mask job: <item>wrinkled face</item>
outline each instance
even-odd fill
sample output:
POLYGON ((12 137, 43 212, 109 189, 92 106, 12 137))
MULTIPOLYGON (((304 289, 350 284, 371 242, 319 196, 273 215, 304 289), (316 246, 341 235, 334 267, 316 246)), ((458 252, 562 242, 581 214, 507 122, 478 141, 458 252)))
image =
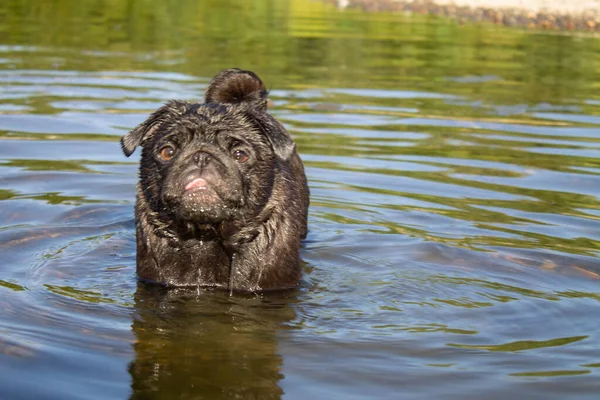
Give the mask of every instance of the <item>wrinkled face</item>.
POLYGON ((233 113, 225 107, 194 106, 178 119, 157 129, 153 135, 143 142, 140 181, 144 195, 153 209, 177 222, 198 225, 215 224, 221 221, 252 217, 259 213, 269 198, 273 184, 275 156, 270 144, 263 134, 240 114, 233 113))

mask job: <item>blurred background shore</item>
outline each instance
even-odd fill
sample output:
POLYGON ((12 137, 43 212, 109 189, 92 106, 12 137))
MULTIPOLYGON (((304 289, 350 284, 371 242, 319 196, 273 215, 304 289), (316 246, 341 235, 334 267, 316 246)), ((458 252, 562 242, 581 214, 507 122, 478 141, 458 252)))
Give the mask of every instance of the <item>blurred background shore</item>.
POLYGON ((357 8, 367 11, 388 11, 439 15, 453 18, 462 23, 470 21, 483 21, 510 26, 520 26, 532 28, 555 30, 600 32, 600 0, 581 0, 569 2, 558 0, 407 0, 325 0, 331 3, 336 3, 339 8, 357 8))

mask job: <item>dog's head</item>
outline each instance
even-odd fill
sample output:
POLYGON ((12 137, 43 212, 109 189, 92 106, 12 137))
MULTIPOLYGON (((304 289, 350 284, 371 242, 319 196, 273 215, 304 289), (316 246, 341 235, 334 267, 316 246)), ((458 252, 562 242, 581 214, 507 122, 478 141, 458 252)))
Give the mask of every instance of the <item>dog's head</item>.
POLYGON ((267 92, 262 81, 253 72, 236 69, 230 69, 222 72, 213 78, 206 93, 206 103, 196 104, 179 101, 170 101, 156 111, 146 120, 121 139, 122 150, 129 157, 138 145, 142 146, 140 177, 141 194, 151 209, 176 224, 200 226, 213 225, 226 220, 250 219, 259 214, 270 196, 278 165, 292 155, 295 148, 292 139, 282 126, 266 112, 267 104, 267 92))

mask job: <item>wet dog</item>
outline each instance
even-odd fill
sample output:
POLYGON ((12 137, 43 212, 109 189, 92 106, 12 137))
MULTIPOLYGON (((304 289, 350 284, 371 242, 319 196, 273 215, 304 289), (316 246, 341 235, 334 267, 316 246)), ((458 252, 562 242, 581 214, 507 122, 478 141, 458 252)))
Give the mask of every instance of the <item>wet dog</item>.
POLYGON ((141 279, 161 283, 167 286, 215 287, 229 290, 254 292, 295 287, 301 276, 299 252, 300 240, 306 236, 309 192, 303 166, 291 137, 282 125, 267 112, 267 92, 261 79, 251 71, 231 69, 221 72, 212 79, 206 92, 205 103, 200 104, 174 100, 167 103, 120 140, 125 156, 130 156, 138 145, 142 147, 135 213, 137 241, 137 273, 141 279))

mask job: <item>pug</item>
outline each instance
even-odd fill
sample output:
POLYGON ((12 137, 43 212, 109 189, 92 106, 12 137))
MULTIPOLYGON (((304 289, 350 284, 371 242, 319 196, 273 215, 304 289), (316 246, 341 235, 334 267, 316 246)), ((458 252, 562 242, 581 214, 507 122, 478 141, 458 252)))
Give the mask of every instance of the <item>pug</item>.
POLYGON ((160 283, 170 287, 207 287, 246 292, 258 292, 296 287, 301 277, 300 242, 306 237, 309 191, 303 165, 291 136, 279 122, 267 112, 267 91, 261 79, 253 72, 239 69, 229 69, 219 73, 211 81, 205 95, 205 103, 193 103, 175 100, 168 102, 121 139, 121 146, 125 156, 130 156, 138 146, 142 146, 135 210, 137 249, 137 275, 143 280, 160 283))

